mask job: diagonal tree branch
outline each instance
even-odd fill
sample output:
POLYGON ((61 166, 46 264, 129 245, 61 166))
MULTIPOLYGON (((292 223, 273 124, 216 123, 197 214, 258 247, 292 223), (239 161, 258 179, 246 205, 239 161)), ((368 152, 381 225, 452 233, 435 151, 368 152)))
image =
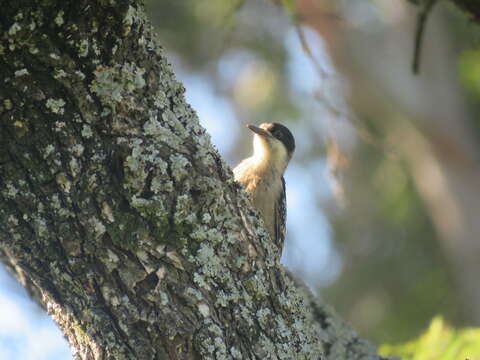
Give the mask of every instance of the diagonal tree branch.
POLYGON ((76 0, 4 1, 0 18, 0 220, 0 258, 60 326, 79 359, 321 359, 378 359, 374 349, 308 293, 298 288, 276 259, 274 247, 238 185, 233 182, 230 171, 213 148, 194 111, 185 103, 183 86, 176 81, 140 5, 136 1, 76 0))

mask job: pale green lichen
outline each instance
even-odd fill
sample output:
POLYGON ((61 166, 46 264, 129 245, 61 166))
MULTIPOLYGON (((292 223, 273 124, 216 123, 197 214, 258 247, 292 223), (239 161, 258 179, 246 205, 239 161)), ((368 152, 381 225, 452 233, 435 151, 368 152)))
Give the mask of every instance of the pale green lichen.
POLYGON ((29 73, 28 69, 24 68, 23 69, 16 71, 15 71, 14 75, 15 77, 19 77, 24 76, 29 74, 29 73))
POLYGON ((17 21, 19 21, 23 19, 24 17, 23 11, 22 13, 21 11, 19 12, 14 16, 14 20, 17 21))
POLYGON ((80 157, 83 155, 84 150, 84 146, 82 144, 78 143, 74 145, 73 145, 71 149, 72 152, 75 156, 80 157))
POLYGON ((37 213, 39 214, 43 214, 45 211, 45 205, 42 203, 40 202, 36 204, 37 206, 37 213))
POLYGON ((162 290, 159 294, 160 298, 160 303, 162 306, 166 306, 169 302, 168 295, 164 292, 162 290))
POLYGON ((156 271, 156 265, 155 267, 151 266, 151 263, 149 255, 146 251, 141 250, 137 250, 136 254, 138 258, 143 266, 145 270, 148 274, 152 273, 156 271))
POLYGON ((45 238, 48 237, 49 233, 46 223, 46 220, 40 217, 36 217, 34 220, 34 229, 37 236, 41 238, 45 238))
POLYGON ((193 279, 195 283, 196 284, 201 288, 203 288, 207 290, 210 290, 211 288, 206 277, 204 275, 197 272, 195 272, 193 276, 193 279))
POLYGON ((18 226, 19 222, 18 218, 13 215, 9 215, 8 219, 6 220, 8 221, 10 225, 17 226, 18 226))
MULTIPOLYGON (((262 334, 259 340, 255 346, 256 349, 255 349, 258 354, 264 359, 272 359, 277 358, 277 353, 278 355, 276 343, 274 343, 268 338, 263 334, 262 334)), ((297 359, 299 358, 298 356, 297 359)))
POLYGON ((260 308, 256 313, 257 319, 262 326, 263 326, 267 325, 272 316, 271 310, 268 308, 260 308))
POLYGON ((75 70, 75 74, 80 80, 84 80, 86 76, 81 71, 77 70, 76 72, 75 70))
POLYGON ((100 289, 102 293, 103 297, 107 302, 108 303, 115 307, 119 305, 121 303, 120 302, 117 296, 115 296, 113 289, 107 286, 101 286, 100 289))
POLYGON ((15 129, 15 133, 18 137, 22 137, 23 136, 28 132, 28 128, 24 122, 17 120, 15 121, 14 121, 13 125, 15 129))
POLYGON ((149 119, 144 125, 143 129, 145 134, 157 138, 160 143, 166 144, 172 148, 182 150, 184 146, 183 145, 183 140, 176 134, 159 122, 156 114, 152 114, 149 119))
POLYGON ((62 79, 67 77, 67 73, 62 69, 55 69, 53 73, 53 77, 58 80, 62 79))
POLYGON ((145 187, 145 183, 148 175, 146 168, 146 163, 143 154, 144 149, 142 145, 144 140, 138 138, 136 139, 132 139, 132 144, 131 155, 127 156, 124 164, 127 170, 126 177, 127 175, 127 181, 124 186, 133 192, 135 198, 132 200, 136 201, 137 194, 141 194, 145 187))
POLYGON ((264 284, 265 279, 264 278, 257 275, 255 275, 244 281, 244 285, 247 290, 249 294, 257 299, 266 298, 264 297, 268 296, 268 291, 264 284))
POLYGON ((48 109, 53 113, 62 115, 64 112, 65 101, 62 98, 56 99, 51 98, 47 100, 46 105, 47 109, 48 109))
POLYGON ((109 204, 105 201, 102 204, 101 211, 102 215, 108 222, 113 223, 115 220, 112 209, 111 208, 109 204))
POLYGON ((7 183, 6 186, 7 190, 5 194, 6 196, 11 198, 15 198, 19 191, 13 184, 9 183, 7 183))
POLYGON ((196 225, 190 233, 190 237, 194 240, 198 241, 199 242, 207 241, 207 240, 213 244, 217 244, 223 241, 224 239, 223 235, 217 230, 219 229, 214 229, 207 226, 201 225, 196 225))
POLYGON ((107 249, 107 258, 105 262, 105 263, 109 269, 110 272, 118 266, 116 265, 119 261, 119 257, 110 249, 107 249))
POLYGON ((189 170, 191 168, 191 164, 190 163, 183 155, 179 154, 174 154, 170 156, 170 160, 172 176, 176 181, 181 181, 189 176, 190 173, 189 170))
POLYGON ((118 64, 117 67, 99 67, 94 71, 95 79, 90 86, 90 89, 98 95, 101 99, 107 100, 106 103, 110 104, 114 104, 119 102, 123 100, 122 94, 124 90, 122 83, 115 80, 119 71, 118 70, 118 64))
POLYGON ((177 252, 173 251, 169 251, 166 253, 166 257, 170 260, 171 260, 171 264, 175 266, 177 269, 184 270, 182 258, 179 256, 177 252))
POLYGON ((239 291, 236 287, 231 287, 228 293, 226 293, 222 290, 218 291, 216 298, 215 304, 221 306, 226 307, 230 304, 237 304, 241 301, 247 303, 251 303, 252 299, 249 294, 245 292, 241 293, 239 291))
POLYGON ((132 27, 135 23, 138 25, 142 25, 146 27, 151 27, 146 19, 145 11, 144 13, 143 8, 139 7, 137 8, 130 5, 122 21, 123 35, 125 37, 129 35, 131 31, 132 27))
POLYGON ((239 360, 243 359, 243 356, 241 352, 234 346, 233 345, 230 349, 230 353, 235 360, 239 360))
POLYGON ((87 39, 81 39, 78 45, 78 53, 79 57, 85 57, 88 55, 89 49, 89 43, 87 39))
POLYGON ((203 223, 209 224, 211 220, 211 217, 209 213, 204 213, 201 219, 203 223))
MULTIPOLYGON (((72 185, 71 182, 66 175, 67 174, 62 173, 58 173, 56 177, 56 182, 65 193, 69 193, 72 185)), ((61 165, 61 164, 62 163, 58 164, 61 165)))
POLYGON ((43 151, 43 158, 46 159, 55 151, 55 147, 51 144, 48 144, 43 151))
POLYGON ((173 183, 171 181, 167 180, 166 181, 162 179, 162 178, 158 176, 154 178, 153 177, 150 188, 151 190, 154 194, 158 194, 161 192, 165 192, 169 193, 173 191, 174 189, 173 183))
POLYGON ((82 128, 81 134, 83 137, 88 139, 92 137, 93 135, 93 134, 92 130, 90 126, 85 124, 82 128))
POLYGON ((101 51, 98 45, 97 39, 93 38, 91 40, 91 46, 90 46, 93 51, 93 53, 97 56, 99 56, 101 53, 101 51))
POLYGON ((217 359, 226 359, 227 357, 227 349, 223 336, 221 337, 219 336, 214 339, 215 348, 216 348, 215 354, 217 359))
POLYGON ((12 24, 8 31, 8 35, 13 36, 18 32, 21 30, 21 25, 16 22, 12 24))
POLYGON ((75 177, 80 173, 81 169, 79 161, 75 158, 71 158, 69 162, 70 173, 71 173, 73 177, 75 177))
POLYGON ((55 124, 55 131, 59 132, 63 130, 66 126, 66 123, 63 121, 56 121, 55 124))
POLYGON ((168 107, 169 103, 169 101, 165 93, 165 92, 160 89, 159 89, 154 97, 154 105, 159 108, 162 109, 168 107))
POLYGON ((102 221, 95 217, 94 217, 90 219, 90 225, 91 225, 95 235, 98 238, 102 236, 106 231, 106 228, 102 221))
POLYGON ((227 307, 230 301, 229 297, 222 291, 224 290, 220 290, 217 294, 217 298, 215 302, 215 305, 225 307, 227 307))
POLYGON ((189 297, 196 299, 198 301, 204 300, 204 297, 202 293, 198 290, 191 287, 189 287, 185 290, 185 294, 188 298, 189 297))
POLYGON ((13 108, 13 104, 11 100, 10 99, 6 99, 3 101, 4 107, 7 110, 11 110, 13 108))
POLYGON ((131 205, 135 208, 144 216, 154 221, 156 225, 157 234, 155 234, 158 239, 162 239, 167 231, 168 229, 168 214, 163 203, 162 198, 158 197, 159 198, 155 197, 151 199, 145 199, 134 195, 131 199, 131 205))
POLYGON ((197 306, 199 313, 205 318, 209 317, 210 315, 210 309, 208 305, 204 303, 199 303, 197 306))
POLYGON ((130 5, 127 11, 123 20, 123 36, 127 36, 130 32, 136 16, 137 16, 137 12, 135 8, 130 5))
POLYGON ((58 194, 53 194, 51 198, 51 204, 55 210, 60 210, 62 207, 58 194))
POLYGON ((190 233, 191 229, 196 223, 196 214, 192 210, 192 200, 190 196, 186 194, 178 196, 176 200, 175 212, 173 217, 174 223, 179 229, 183 226, 183 227, 187 227, 188 232, 190 233))
POLYGON ((275 317, 275 322, 276 320, 279 331, 279 335, 285 339, 287 340, 291 338, 292 334, 292 332, 289 326, 288 327, 284 319, 280 317, 275 317))
POLYGON ((57 14, 54 20, 55 24, 58 26, 60 26, 64 24, 64 18, 63 20, 64 12, 63 10, 60 10, 57 14))
MULTIPOLYGON (((178 124, 178 119, 174 113, 169 109, 165 109, 165 110, 162 114, 162 118, 166 123, 171 125, 173 126, 176 124, 178 124)), ((181 124, 180 125, 181 127, 181 124)))
POLYGON ((132 63, 126 63, 122 65, 118 64, 111 67, 103 66, 98 66, 94 72, 95 78, 90 85, 91 91, 97 94, 104 104, 109 106, 114 110, 120 102, 128 108, 135 108, 134 100, 131 93, 136 90, 143 88, 146 84, 144 78, 145 70, 132 63))
POLYGON ((203 329, 201 334, 202 340, 200 344, 200 349, 201 353, 205 359, 229 359, 231 358, 227 352, 227 348, 225 344, 224 338, 224 334, 221 328, 217 325, 211 322, 210 318, 205 318, 204 320, 208 325, 207 329, 203 329))

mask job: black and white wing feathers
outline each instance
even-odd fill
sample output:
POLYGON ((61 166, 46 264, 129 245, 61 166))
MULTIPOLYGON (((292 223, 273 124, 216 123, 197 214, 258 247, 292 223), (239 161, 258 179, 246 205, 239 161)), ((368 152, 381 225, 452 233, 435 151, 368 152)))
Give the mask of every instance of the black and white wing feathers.
POLYGON ((279 196, 275 203, 274 213, 275 219, 275 238, 274 240, 279 249, 280 253, 282 252, 286 231, 286 215, 287 207, 286 200, 285 181, 282 175, 281 181, 282 187, 279 196))

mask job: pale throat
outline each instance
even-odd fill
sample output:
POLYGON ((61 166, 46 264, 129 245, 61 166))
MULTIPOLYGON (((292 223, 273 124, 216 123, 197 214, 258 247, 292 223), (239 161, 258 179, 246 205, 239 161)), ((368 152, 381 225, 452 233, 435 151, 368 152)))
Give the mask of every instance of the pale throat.
POLYGON ((270 168, 281 175, 284 171, 288 163, 289 159, 285 146, 278 140, 271 140, 269 141, 259 135, 255 134, 253 144, 254 149, 254 153, 252 157, 253 162, 258 169, 265 169, 270 168))

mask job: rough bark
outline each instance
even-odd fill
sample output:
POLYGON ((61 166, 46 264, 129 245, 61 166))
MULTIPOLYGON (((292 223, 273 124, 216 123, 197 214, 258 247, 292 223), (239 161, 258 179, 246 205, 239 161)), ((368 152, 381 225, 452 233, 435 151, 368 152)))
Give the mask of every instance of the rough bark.
POLYGON ((211 144, 192 109, 185 103, 182 85, 176 81, 139 4, 134 1, 11 0, 0 3, 0 259, 50 314, 64 332, 78 359, 379 359, 373 347, 361 339, 333 313, 295 285, 278 262, 278 252, 263 229, 243 192, 232 180, 231 173, 211 144))

